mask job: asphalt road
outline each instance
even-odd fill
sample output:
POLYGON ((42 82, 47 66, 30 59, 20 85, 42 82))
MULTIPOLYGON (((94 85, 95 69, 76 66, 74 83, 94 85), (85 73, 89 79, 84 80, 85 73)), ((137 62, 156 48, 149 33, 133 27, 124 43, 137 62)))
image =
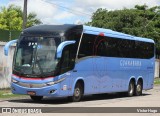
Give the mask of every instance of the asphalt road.
MULTIPOLYGON (((56 108, 59 107, 63 107, 58 109, 58 113, 58 114, 54 113, 55 116, 56 115, 69 115, 67 116, 77 115, 81 116, 82 115, 88 116, 91 112, 92 114, 92 116, 97 116, 96 109, 92 108, 91 111, 89 108, 94 107, 97 107, 98 110, 103 107, 107 107, 106 111, 109 110, 110 107, 118 107, 120 111, 125 112, 126 111, 127 113, 130 109, 126 108, 129 107, 147 107, 145 108, 152 107, 160 107, 160 90, 160 86, 155 86, 154 89, 143 91, 143 95, 141 96, 127 97, 123 95, 125 94, 103 94, 91 96, 87 96, 83 98, 81 102, 69 102, 67 98, 53 99, 55 98, 44 98, 43 101, 39 102, 35 102, 30 99, 30 97, 19 98, 9 99, 0 99, 0 107, 25 107, 29 108, 38 107, 52 107, 56 108), (78 110, 74 107, 81 107, 84 109, 79 109, 81 110, 85 110, 85 111, 89 110, 90 113, 66 113, 62 113, 63 112, 70 112, 78 110), (120 109, 120 107, 126 107, 125 109, 120 109), (86 107, 90 107, 88 108, 85 108, 86 107), (59 114, 59 112, 61 113, 62 114, 59 114)), ((160 113, 141 113, 131 114, 125 113, 122 115, 140 115, 149 116, 160 115, 160 113)), ((50 116, 54 114, 52 114, 48 112, 51 112, 52 108, 46 108, 42 110, 44 111, 49 113, 50 116)), ((112 113, 109 115, 114 115, 119 116, 119 113, 112 113)), ((104 115, 106 116, 106 113, 102 113, 99 115, 104 115)), ((19 114, 15 113, 14 115, 22 115, 22 114, 19 114)), ((0 113, 0 115, 4 115, 7 116, 3 113, 0 113)), ((36 114, 42 116, 45 114, 36 114)), ((24 113, 23 115, 29 115, 26 113, 24 113)), ((8 115, 9 115, 13 116, 13 114, 7 114, 8 115)), ((110 110, 114 110, 114 109, 113 108, 110 110)), ((160 108, 158 109, 160 112, 160 108)), ((118 109, 115 109, 115 110, 115 111, 118 109)), ((32 114, 28 114, 30 115, 32 115, 32 114)))

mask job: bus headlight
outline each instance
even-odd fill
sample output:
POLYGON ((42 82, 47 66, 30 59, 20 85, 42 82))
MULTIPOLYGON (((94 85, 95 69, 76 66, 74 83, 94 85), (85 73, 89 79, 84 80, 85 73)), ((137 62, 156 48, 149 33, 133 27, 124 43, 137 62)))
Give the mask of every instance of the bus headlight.
POLYGON ((48 86, 50 86, 55 84, 55 82, 49 82, 45 84, 48 86))
POLYGON ((62 78, 58 80, 53 82, 53 81, 46 83, 47 86, 50 86, 58 83, 66 79, 64 78, 62 78))
POLYGON ((11 82, 16 83, 18 83, 18 81, 14 79, 11 79, 11 82))

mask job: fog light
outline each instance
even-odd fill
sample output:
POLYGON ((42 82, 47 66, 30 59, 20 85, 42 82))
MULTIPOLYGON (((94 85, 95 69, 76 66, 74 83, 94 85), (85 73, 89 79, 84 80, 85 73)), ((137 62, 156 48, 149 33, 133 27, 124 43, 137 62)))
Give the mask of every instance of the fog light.
POLYGON ((49 93, 51 94, 55 92, 55 90, 51 90, 49 93))

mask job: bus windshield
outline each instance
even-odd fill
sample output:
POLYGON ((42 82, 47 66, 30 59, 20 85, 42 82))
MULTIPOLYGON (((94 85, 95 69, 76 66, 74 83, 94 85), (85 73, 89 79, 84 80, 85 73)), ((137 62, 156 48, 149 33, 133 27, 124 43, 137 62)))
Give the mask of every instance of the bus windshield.
POLYGON ((61 38, 59 37, 28 37, 22 36, 19 40, 15 54, 13 67, 13 71, 14 71, 27 76, 27 75, 32 77, 33 76, 37 77, 44 76, 54 75, 55 71, 56 68, 59 61, 56 57, 56 52, 57 48, 61 41, 61 38))

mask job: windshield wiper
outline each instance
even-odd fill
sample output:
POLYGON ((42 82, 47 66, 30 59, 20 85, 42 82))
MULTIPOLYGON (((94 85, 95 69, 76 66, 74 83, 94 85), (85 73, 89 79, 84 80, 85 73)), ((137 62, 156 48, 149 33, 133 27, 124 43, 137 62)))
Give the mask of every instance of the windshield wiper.
POLYGON ((15 72, 19 75, 17 76, 22 76, 26 75, 23 71, 22 69, 18 70, 17 71, 14 67, 13 72, 15 72))

